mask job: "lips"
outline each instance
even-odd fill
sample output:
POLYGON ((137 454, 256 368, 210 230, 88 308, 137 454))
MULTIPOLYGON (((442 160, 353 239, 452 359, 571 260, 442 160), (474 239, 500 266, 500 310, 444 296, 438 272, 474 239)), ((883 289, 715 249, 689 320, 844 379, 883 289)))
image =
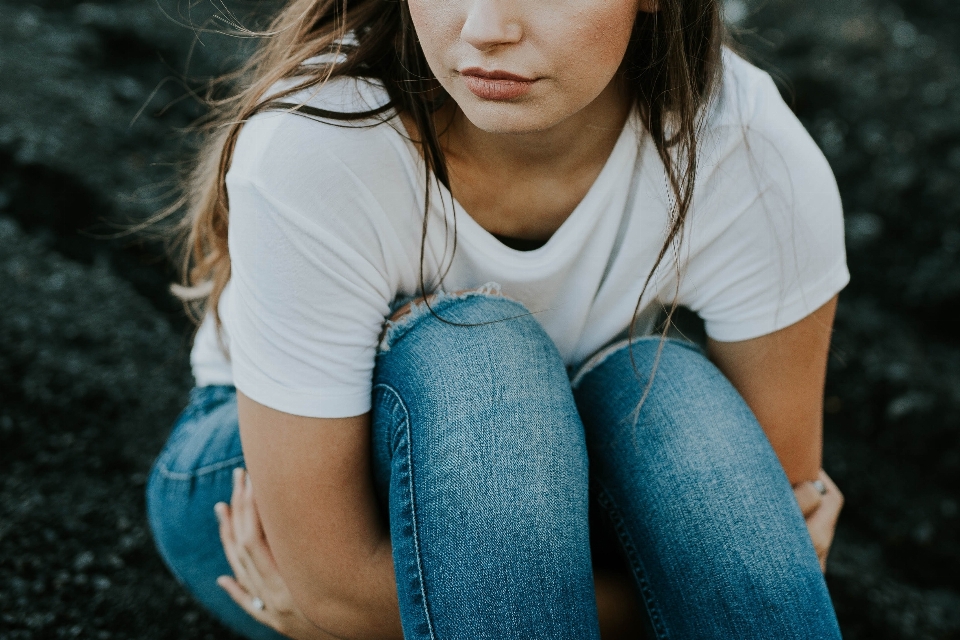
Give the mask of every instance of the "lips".
POLYGON ((527 93, 535 82, 536 78, 529 78, 499 70, 486 70, 479 68, 473 67, 461 70, 460 75, 465 85, 473 94, 482 99, 497 101, 503 101, 515 99, 527 93))

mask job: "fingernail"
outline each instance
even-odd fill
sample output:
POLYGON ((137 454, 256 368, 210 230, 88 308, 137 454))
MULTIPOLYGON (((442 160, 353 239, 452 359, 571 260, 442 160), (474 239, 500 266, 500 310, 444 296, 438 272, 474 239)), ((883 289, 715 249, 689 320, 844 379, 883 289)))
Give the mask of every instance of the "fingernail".
POLYGON ((219 502, 214 505, 214 511, 218 521, 222 521, 223 517, 223 513, 224 503, 219 502))
POLYGON ((242 469, 238 467, 234 469, 233 474, 233 483, 235 487, 238 484, 240 477, 241 472, 242 474, 242 469))

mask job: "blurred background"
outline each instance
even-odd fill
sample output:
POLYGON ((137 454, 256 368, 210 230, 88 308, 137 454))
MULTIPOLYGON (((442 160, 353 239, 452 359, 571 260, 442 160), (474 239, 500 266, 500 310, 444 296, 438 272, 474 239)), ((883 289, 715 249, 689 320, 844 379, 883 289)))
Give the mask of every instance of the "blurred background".
MULTIPOLYGON (((142 494, 147 472, 192 384, 187 361, 191 330, 181 309, 165 291, 173 276, 159 236, 109 237, 169 203, 192 138, 182 131, 204 111, 190 95, 206 78, 234 67, 252 41, 201 32, 193 27, 222 28, 232 12, 249 26, 248 13, 271 3, 203 0, 0 0, 0 638, 224 638, 230 635, 187 598, 163 568, 146 529, 142 494)), ((954 0, 728 0, 726 14, 753 60, 776 76, 784 95, 825 152, 838 178, 847 214, 847 241, 853 281, 841 298, 827 390, 825 466, 848 496, 827 576, 846 638, 960 639, 960 263, 960 4, 954 0)))

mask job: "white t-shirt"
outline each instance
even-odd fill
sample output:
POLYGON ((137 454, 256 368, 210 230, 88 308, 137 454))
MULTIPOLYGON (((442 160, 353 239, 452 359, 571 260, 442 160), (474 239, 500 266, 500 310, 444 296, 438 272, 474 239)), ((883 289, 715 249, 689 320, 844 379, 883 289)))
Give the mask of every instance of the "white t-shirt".
MULTIPOLYGON (((379 336, 393 300, 418 291, 425 184, 421 159, 396 117, 386 123, 327 123, 291 113, 268 112, 256 116, 242 128, 227 179, 230 208, 229 245, 233 273, 220 305, 229 359, 222 352, 209 316, 197 335, 191 358, 197 385, 233 384, 250 398, 279 411, 310 417, 344 417, 363 414, 371 408, 372 376, 379 336)), ((643 297, 641 329, 650 332, 655 311, 675 300, 701 315, 709 337, 721 341, 740 341, 764 335, 799 321, 834 296, 847 282, 841 203, 832 172, 816 145, 783 101, 770 77, 730 52, 725 52, 722 85, 705 124, 695 194, 679 250, 667 254, 643 297)), ((576 366, 628 328, 642 287, 664 241, 672 203, 662 162, 636 118, 630 119, 589 193, 543 247, 528 252, 510 249, 481 227, 442 188, 432 184, 425 261, 427 283, 449 263, 443 289, 452 292, 498 282, 504 294, 527 305, 552 339, 568 366, 576 366), (450 261, 455 210, 457 246, 450 261)), ((370 81, 342 78, 303 98, 313 107, 357 111, 386 102, 386 91, 370 81)))

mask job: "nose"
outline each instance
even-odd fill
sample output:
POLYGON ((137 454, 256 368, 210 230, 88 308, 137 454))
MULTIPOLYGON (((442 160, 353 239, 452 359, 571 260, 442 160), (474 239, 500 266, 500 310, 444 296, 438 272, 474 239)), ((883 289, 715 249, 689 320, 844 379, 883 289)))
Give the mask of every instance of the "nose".
POLYGON ((471 6, 461 31, 461 39, 482 52, 498 46, 517 43, 523 38, 523 30, 520 22, 512 9, 517 5, 516 0, 474 0, 471 6))

